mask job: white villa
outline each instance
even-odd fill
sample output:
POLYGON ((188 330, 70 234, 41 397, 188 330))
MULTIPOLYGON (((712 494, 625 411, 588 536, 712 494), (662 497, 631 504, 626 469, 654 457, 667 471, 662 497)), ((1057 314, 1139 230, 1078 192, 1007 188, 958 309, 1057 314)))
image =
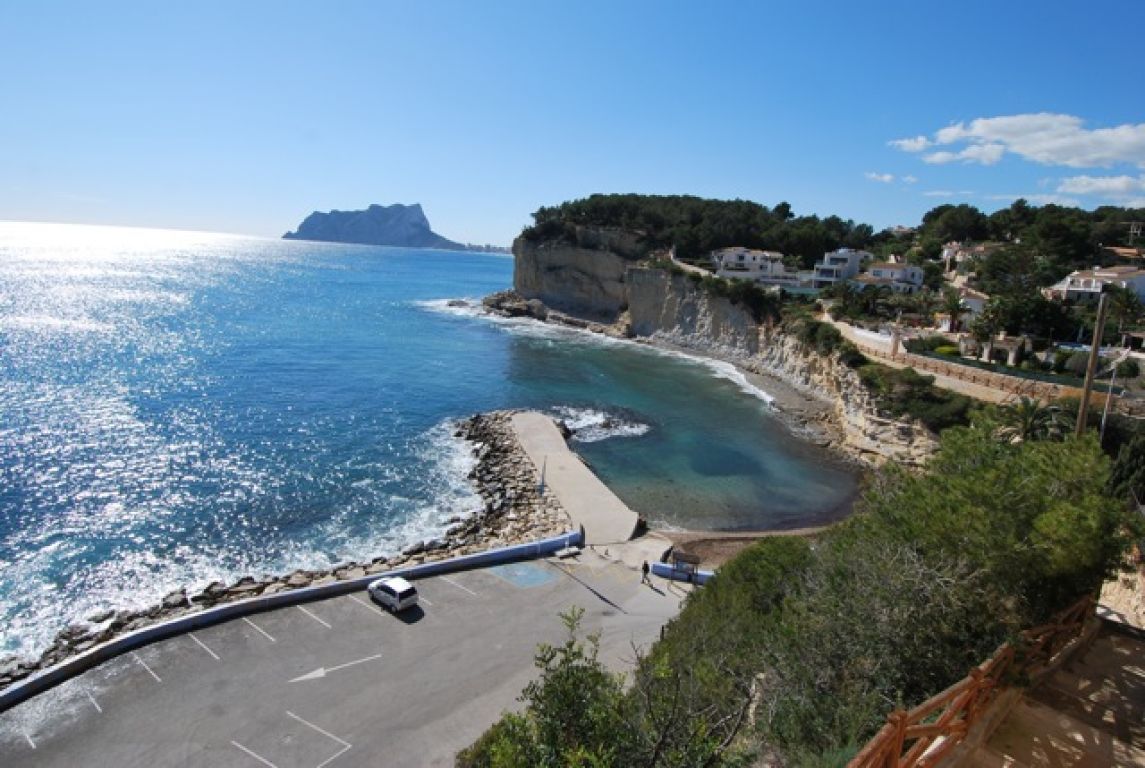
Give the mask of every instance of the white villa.
POLYGON ((858 275, 862 261, 866 259, 874 259, 873 254, 866 251, 856 250, 848 248, 840 248, 835 251, 824 254, 822 261, 815 265, 812 280, 812 287, 819 289, 828 287, 842 280, 848 280, 858 275))
POLYGON ((1003 244, 995 242, 985 242, 974 245, 965 245, 957 241, 951 241, 943 246, 940 258, 944 264, 947 272, 955 271, 974 258, 982 258, 1001 248, 1003 244))
POLYGON ((800 281, 800 273, 788 270, 783 260, 783 254, 778 252, 750 249, 742 247, 728 247, 711 252, 711 259, 716 272, 719 277, 751 280, 762 284, 797 286, 800 281))
POLYGON ((865 273, 853 279, 852 282, 863 288, 886 286, 899 293, 914 293, 922 290, 924 274, 922 268, 912 265, 888 262, 880 262, 869 265, 865 273))
POLYGON ((1145 301, 1145 269, 1130 265, 1122 265, 1103 268, 1096 267, 1091 270, 1074 271, 1057 284, 1043 290, 1043 295, 1051 299, 1061 299, 1095 303, 1106 285, 1116 285, 1133 291, 1140 300, 1145 301))
MULTIPOLYGON (((983 312, 990 297, 986 294, 963 285, 957 287, 964 312, 958 319, 958 326, 964 329, 978 316, 983 312)), ((944 332, 951 332, 956 330, 949 314, 939 311, 935 316, 938 329, 944 332)))

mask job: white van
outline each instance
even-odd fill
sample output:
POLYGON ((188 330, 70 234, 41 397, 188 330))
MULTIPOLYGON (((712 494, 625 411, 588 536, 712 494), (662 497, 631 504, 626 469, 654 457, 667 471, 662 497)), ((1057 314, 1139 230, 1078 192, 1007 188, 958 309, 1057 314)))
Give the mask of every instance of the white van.
POLYGON ((368 584, 367 589, 372 598, 384 607, 396 613, 418 605, 418 594, 415 587, 402 577, 384 577, 368 584))

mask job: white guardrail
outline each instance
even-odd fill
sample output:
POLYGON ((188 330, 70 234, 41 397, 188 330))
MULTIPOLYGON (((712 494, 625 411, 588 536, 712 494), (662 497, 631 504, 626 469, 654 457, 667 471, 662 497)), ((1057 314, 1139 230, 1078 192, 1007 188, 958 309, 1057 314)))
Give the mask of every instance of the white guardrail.
POLYGON ((583 546, 584 533, 582 529, 546 539, 383 572, 353 579, 344 580, 235 601, 148 626, 117 637, 15 683, 0 692, 0 714, 34 696, 60 684, 105 661, 154 642, 251 614, 339 595, 364 589, 371 581, 387 576, 400 576, 413 579, 510 562, 541 557, 571 546, 583 546))

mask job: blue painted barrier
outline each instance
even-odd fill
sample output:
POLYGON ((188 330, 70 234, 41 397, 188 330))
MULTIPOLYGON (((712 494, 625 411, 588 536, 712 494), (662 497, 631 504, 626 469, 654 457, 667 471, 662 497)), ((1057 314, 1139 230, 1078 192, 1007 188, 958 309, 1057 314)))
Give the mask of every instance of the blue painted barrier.
POLYGON ((659 562, 651 563, 651 573, 662 578, 677 581, 682 581, 696 584, 703 585, 714 576, 714 572, 698 570, 692 571, 675 568, 671 564, 659 562))
POLYGON ((307 587, 230 602, 149 626, 117 637, 15 683, 0 692, 0 713, 32 697, 66 681, 105 661, 154 642, 251 614, 339 595, 364 589, 370 582, 386 576, 401 576, 408 579, 415 579, 487 566, 541 557, 571 546, 583 546, 584 534, 583 528, 559 536, 528 543, 373 574, 358 578, 307 587))

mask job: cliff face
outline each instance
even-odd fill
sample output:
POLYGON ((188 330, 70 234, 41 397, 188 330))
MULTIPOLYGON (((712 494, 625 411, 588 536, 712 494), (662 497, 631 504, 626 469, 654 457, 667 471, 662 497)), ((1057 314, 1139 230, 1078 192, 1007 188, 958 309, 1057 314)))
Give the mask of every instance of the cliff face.
POLYGON ((889 460, 910 465, 920 465, 937 448, 934 436, 921 425, 880 417, 876 403, 855 372, 831 356, 822 356, 775 328, 758 324, 749 312, 696 286, 689 278, 659 269, 642 267, 619 255, 563 244, 524 244, 519 240, 513 245, 516 257, 515 288, 521 296, 577 316, 612 322, 618 334, 656 340, 724 359, 748 370, 775 377, 807 394, 831 403, 842 449, 873 463, 889 460))
POLYGON ((301 223, 296 231, 284 234, 283 239, 291 239, 375 245, 411 247, 427 247, 454 250, 464 250, 465 246, 445 238, 432 231, 420 204, 409 205, 395 204, 390 206, 370 205, 366 210, 346 211, 313 212, 301 223))
POLYGON ((550 307, 597 321, 614 322, 627 306, 625 279, 627 266, 645 254, 636 235, 620 230, 577 227, 571 241, 543 241, 539 243, 519 238, 512 244, 515 258, 514 288, 523 298, 540 300, 550 307))

